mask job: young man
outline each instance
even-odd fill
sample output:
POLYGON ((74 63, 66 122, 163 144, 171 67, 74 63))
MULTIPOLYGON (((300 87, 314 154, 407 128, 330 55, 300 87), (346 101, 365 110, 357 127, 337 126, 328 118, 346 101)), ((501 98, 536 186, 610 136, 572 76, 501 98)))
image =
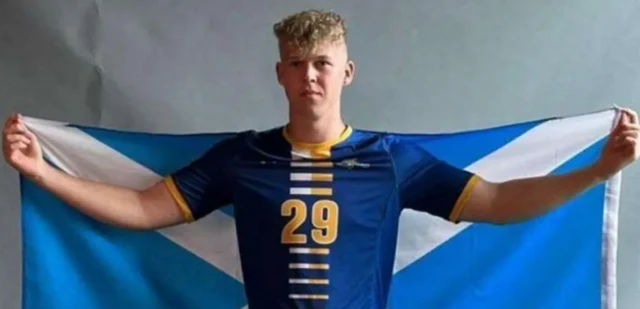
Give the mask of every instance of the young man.
POLYGON ((467 171, 454 168, 413 145, 401 143, 391 135, 357 130, 344 123, 340 111, 341 90, 352 82, 355 66, 348 58, 345 24, 338 14, 310 10, 289 16, 274 26, 281 57, 276 67, 277 78, 289 102, 289 122, 284 126, 264 132, 245 132, 212 147, 205 155, 146 190, 138 191, 72 177, 51 167, 43 160, 37 138, 26 129, 18 115, 7 119, 3 135, 4 155, 7 162, 21 173, 77 209, 101 221, 126 228, 139 229, 154 229, 196 220, 226 204, 234 203, 246 290, 250 308, 385 308, 394 257, 398 218, 401 210, 407 208, 428 212, 451 221, 479 221, 500 224, 529 219, 547 211, 618 172, 638 157, 638 120, 635 112, 624 109, 619 123, 609 139, 599 160, 590 167, 567 174, 514 180, 501 183, 491 183, 467 171))

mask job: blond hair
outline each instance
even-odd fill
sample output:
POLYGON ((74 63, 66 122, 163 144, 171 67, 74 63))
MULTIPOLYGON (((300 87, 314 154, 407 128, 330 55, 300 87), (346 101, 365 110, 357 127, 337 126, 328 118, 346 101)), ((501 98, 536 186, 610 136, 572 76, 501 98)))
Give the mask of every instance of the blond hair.
POLYGON ((273 30, 274 34, 278 40, 279 45, 292 44, 303 51, 308 52, 316 48, 318 44, 326 42, 332 43, 346 41, 347 29, 344 18, 338 14, 331 11, 319 10, 305 10, 288 16, 273 25, 273 30))

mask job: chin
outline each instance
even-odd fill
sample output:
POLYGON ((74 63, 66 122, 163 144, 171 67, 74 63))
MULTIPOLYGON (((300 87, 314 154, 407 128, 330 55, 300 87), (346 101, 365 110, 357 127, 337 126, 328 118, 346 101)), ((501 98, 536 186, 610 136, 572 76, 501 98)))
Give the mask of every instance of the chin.
POLYGON ((306 118, 316 119, 320 117, 327 108, 323 102, 319 100, 301 100, 295 103, 293 109, 295 113, 306 118))
POLYGON ((320 106, 325 105, 325 100, 318 96, 305 96, 307 97, 302 97, 300 98, 295 102, 297 106, 320 106))

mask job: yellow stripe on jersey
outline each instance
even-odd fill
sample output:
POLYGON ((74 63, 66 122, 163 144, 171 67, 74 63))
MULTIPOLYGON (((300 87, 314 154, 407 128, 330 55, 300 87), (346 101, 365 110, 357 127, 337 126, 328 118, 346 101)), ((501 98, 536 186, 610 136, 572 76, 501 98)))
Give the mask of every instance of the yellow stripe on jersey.
POLYGON ((311 195, 317 195, 328 196, 332 195, 332 189, 330 188, 311 188, 311 195))
POLYGON ((187 222, 191 222, 194 220, 193 215, 185 200, 179 191, 172 177, 168 176, 163 179, 163 181, 167 188, 179 207, 181 212, 182 212, 183 216, 187 222))
POLYGON ((329 249, 325 248, 290 248, 289 252, 293 254, 311 254, 328 255, 329 253, 329 249))
POLYGON ((325 270, 329 269, 329 264, 319 263, 290 263, 289 265, 289 269, 318 269, 325 270))
POLYGON ((450 221, 455 222, 459 221, 459 218, 466 203, 474 187, 480 179, 478 175, 473 175, 469 180, 458 198, 451 212, 449 219, 450 221))
POLYGON ((318 161, 316 162, 291 162, 291 167, 302 167, 321 168, 332 168, 334 163, 330 162, 324 162, 318 161))
POLYGON ((329 298, 329 296, 325 294, 291 294, 290 293, 289 298, 294 299, 303 299, 328 300, 329 298))
POLYGON ((324 196, 328 196, 332 195, 332 188, 313 188, 298 187, 294 188, 290 188, 290 194, 293 195, 307 195, 324 196))
POLYGON ((292 284, 312 284, 327 285, 329 284, 329 280, 327 279, 289 279, 289 283, 292 284))
POLYGON ((329 158, 330 156, 330 150, 328 149, 308 149, 296 148, 294 145, 292 148, 292 157, 295 159, 320 159, 329 158))
POLYGON ((333 181, 333 174, 329 173, 291 173, 290 179, 293 181, 324 181, 329 182, 333 181))

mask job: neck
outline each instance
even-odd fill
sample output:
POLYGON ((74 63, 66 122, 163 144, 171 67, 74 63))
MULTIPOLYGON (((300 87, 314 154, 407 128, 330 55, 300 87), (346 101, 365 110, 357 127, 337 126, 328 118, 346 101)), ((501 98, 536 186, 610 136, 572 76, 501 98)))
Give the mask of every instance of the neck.
POLYGON ((346 125, 341 118, 339 114, 335 115, 330 115, 313 119, 306 118, 291 114, 287 129, 288 135, 294 140, 301 143, 312 144, 324 143, 325 142, 336 139, 344 132, 346 125))

